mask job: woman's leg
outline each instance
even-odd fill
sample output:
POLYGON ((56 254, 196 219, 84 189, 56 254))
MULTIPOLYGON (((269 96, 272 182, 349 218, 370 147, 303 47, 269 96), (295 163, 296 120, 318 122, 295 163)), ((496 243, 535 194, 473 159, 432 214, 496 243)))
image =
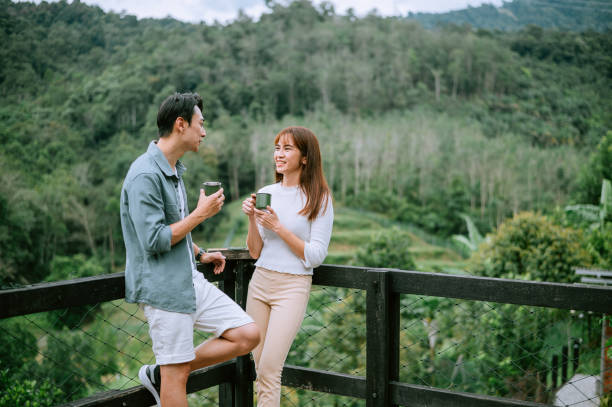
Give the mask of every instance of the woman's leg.
POLYGON ((262 293, 258 290, 257 286, 251 284, 249 287, 247 297, 246 311, 253 319, 259 330, 260 336, 260 340, 257 346, 252 350, 255 366, 257 367, 260 359, 266 334, 271 308, 261 297, 262 293))
POLYGON ((281 385, 281 375, 284 364, 292 343, 302 323, 307 306, 311 283, 311 276, 290 276, 284 275, 283 281, 279 288, 272 304, 266 331, 261 333, 263 339, 258 347, 260 351, 257 357, 256 365, 257 375, 257 407, 280 407, 281 385))

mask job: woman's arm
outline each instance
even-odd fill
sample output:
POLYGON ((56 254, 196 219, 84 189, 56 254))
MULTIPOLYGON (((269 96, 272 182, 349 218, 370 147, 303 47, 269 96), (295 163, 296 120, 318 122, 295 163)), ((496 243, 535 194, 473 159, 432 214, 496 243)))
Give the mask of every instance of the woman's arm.
POLYGON ((255 194, 251 194, 251 197, 244 200, 242 206, 243 212, 247 215, 249 222, 246 244, 249 251, 250 256, 255 259, 259 258, 261 251, 263 247, 263 241, 259 232, 255 218, 254 209, 255 211, 255 194))
POLYGON ((328 247, 331 235, 333 224, 333 209, 330 198, 324 212, 311 222, 311 234, 310 239, 307 243, 301 239, 281 224, 276 214, 272 208, 268 206, 268 212, 254 209, 256 221, 264 227, 273 231, 278 234, 296 256, 301 259, 305 267, 310 268, 319 266, 323 261, 327 255, 328 247))
POLYGON ((263 241, 259 232, 254 216, 249 216, 249 224, 247 238, 247 247, 249 251, 250 256, 254 259, 258 259, 261 253, 263 246, 263 241))
POLYGON ((267 211, 254 210, 256 222, 260 224, 265 228, 269 229, 278 234, 281 238, 289 247, 294 254, 303 261, 305 259, 304 254, 305 242, 281 224, 277 215, 269 205, 267 211))
POLYGON ((334 214, 331 199, 329 195, 327 204, 325 208, 322 209, 325 211, 312 221, 310 241, 305 244, 304 251, 304 257, 302 260, 305 268, 315 268, 322 264, 328 253, 329 244, 333 227, 333 220, 334 214))

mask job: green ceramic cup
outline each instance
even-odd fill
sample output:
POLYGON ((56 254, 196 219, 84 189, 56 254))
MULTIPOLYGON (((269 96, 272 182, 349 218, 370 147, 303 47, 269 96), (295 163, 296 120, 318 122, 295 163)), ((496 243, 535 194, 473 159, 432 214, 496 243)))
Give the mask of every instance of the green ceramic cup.
POLYGON ((256 209, 263 210, 267 208, 267 206, 271 205, 271 194, 267 193, 257 193, 256 196, 256 201, 255 205, 256 209))
POLYGON ((202 188, 204 189, 206 196, 213 194, 218 191, 221 187, 221 182, 215 181, 210 181, 202 183, 202 188))

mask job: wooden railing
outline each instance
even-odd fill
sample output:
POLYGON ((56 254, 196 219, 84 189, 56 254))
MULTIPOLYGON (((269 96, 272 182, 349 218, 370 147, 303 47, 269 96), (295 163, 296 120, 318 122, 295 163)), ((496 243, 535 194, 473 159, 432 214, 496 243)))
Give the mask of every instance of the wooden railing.
MULTIPOLYGON (((612 288, 429 273, 391 269, 378 269, 332 265, 323 265, 314 270, 313 284, 366 290, 366 377, 288 365, 284 366, 281 383, 286 386, 364 399, 368 407, 385 407, 396 405, 420 407, 539 406, 543 404, 441 389, 399 382, 400 293, 521 305, 608 313, 612 313, 612 288)), ((16 289, 0 291, 0 318, 4 318, 120 299, 124 297, 124 274, 118 273, 108 275, 37 285, 16 289)), ((219 399, 221 407, 253 405, 253 391, 254 369, 249 356, 243 356, 228 362, 199 370, 191 374, 188 384, 188 393, 219 385, 219 399)), ((219 281, 222 290, 244 307, 246 303, 247 286, 253 271, 253 261, 246 250, 229 250, 223 252, 227 258, 226 272, 214 276, 210 267, 203 264, 200 269, 210 281, 219 281)), ((68 403, 63 406, 147 406, 153 404, 152 396, 141 385, 127 390, 109 391, 68 403)))

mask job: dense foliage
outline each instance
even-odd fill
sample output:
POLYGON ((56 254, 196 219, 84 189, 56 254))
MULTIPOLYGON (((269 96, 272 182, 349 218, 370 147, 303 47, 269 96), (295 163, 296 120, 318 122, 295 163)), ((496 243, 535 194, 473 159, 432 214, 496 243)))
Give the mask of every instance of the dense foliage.
POLYGON ((354 262, 356 265, 377 268, 395 268, 403 270, 411 270, 415 268, 415 264, 410 252, 407 250, 411 244, 411 239, 408 233, 395 228, 384 231, 375 236, 360 249, 357 254, 354 262))
MULTIPOLYGON (((496 240, 510 251, 499 258, 493 247, 487 245, 478 269, 485 275, 570 281, 570 266, 592 262, 601 267, 612 265, 611 224, 579 233, 570 228, 584 227, 554 209, 571 204, 597 204, 603 178, 612 179, 612 91, 612 35, 606 13, 580 9, 570 26, 567 12, 550 0, 506 2, 502 10, 487 6, 449 15, 455 23, 428 29, 418 23, 437 24, 423 16, 385 18, 372 13, 363 18, 336 13, 328 2, 316 6, 304 0, 287 3, 267 2, 269 9, 257 22, 242 14, 230 24, 186 24, 170 19, 154 20, 103 11, 78 1, 35 4, 0 0, 0 285, 4 287, 121 271, 124 257, 118 211, 120 186, 130 163, 156 138, 155 116, 161 100, 174 91, 197 91, 204 97, 208 136, 198 154, 185 155, 187 189, 191 208, 202 180, 221 179, 231 201, 272 180, 271 160, 273 135, 287 124, 310 126, 320 138, 326 174, 337 203, 383 213, 392 221, 412 224, 442 238, 465 233, 464 213, 482 233, 498 230, 496 240), (523 211, 538 211, 546 215, 521 215, 505 224, 506 219, 523 211), (577 31, 558 31, 546 19, 577 31), (555 223, 545 216, 552 213, 562 219, 555 223), (578 246, 585 242, 588 259, 578 246)), ((87 385, 101 384, 101 377, 117 371, 117 355, 98 346, 75 327, 94 324, 104 306, 59 311, 36 317, 29 324, 53 333, 45 344, 46 360, 38 362, 36 337, 16 321, 0 321, 0 383, 6 403, 27 403, 24 394, 35 394, 40 406, 88 394, 87 385), (33 382, 30 377, 49 377, 48 382, 33 382), (53 360, 64 362, 64 369, 54 369, 53 360)), ((405 376, 444 386, 433 367, 453 378, 453 364, 462 355, 450 353, 437 359, 434 349, 476 329, 477 319, 465 320, 465 330, 454 332, 453 323, 467 317, 446 301, 425 298, 414 307, 404 307, 402 317, 423 321, 420 336, 444 329, 437 343, 418 342, 404 358, 410 364, 405 376)), ((409 244, 399 232, 364 245, 362 261, 374 266, 412 268, 412 259, 402 249, 409 244)), ((487 373, 488 365, 468 366, 461 389, 478 392, 480 384, 469 377, 469 371, 487 373)), ((503 334, 516 339, 517 348, 541 352, 523 343, 529 325, 513 331, 508 324, 503 334)), ((344 303, 356 310, 346 322, 362 325, 363 302, 357 295, 344 303)), ((195 230, 200 237, 212 232, 226 214, 222 213, 195 230)), ((333 349, 349 367, 359 364, 358 352, 333 349)), ((520 370, 506 365, 504 373, 513 380, 532 367, 527 360, 520 370)), ((93 325, 105 345, 113 343, 113 330, 93 325)), ((344 335, 353 343, 363 344, 363 332, 355 327, 344 335)), ((483 383, 492 393, 504 394, 503 383, 483 383)), ((340 334, 332 315, 321 317, 340 334)), ((473 353, 489 345, 473 341, 473 353)), ((497 337, 496 350, 507 342, 497 337)), ((306 350, 321 344, 307 343, 306 350)))
POLYGON ((579 231, 570 228, 566 228, 556 225, 542 215, 525 212, 517 215, 501 225, 489 241, 483 243, 475 257, 476 264, 474 272, 478 274, 501 278, 523 279, 537 281, 576 282, 577 278, 574 272, 575 267, 585 267, 591 265, 591 259, 583 244, 584 240, 579 231))
POLYGON ((409 18, 415 19, 426 27, 434 27, 441 24, 468 24, 475 27, 487 29, 516 30, 531 25, 547 28, 554 28, 578 31, 582 31, 588 28, 603 31, 611 29, 612 2, 608 0, 593 1, 589 0, 516 0, 512 1, 504 1, 500 8, 486 3, 480 6, 438 14, 421 13, 409 14, 409 18))
POLYGON ((227 187, 228 197, 235 199, 269 180, 267 144, 286 118, 312 126, 324 141, 326 168, 336 195, 347 202, 369 202, 375 184, 397 200, 394 217, 447 236, 464 230, 458 211, 470 213, 481 228, 488 231, 513 212, 559 205, 580 188, 574 179, 585 148, 595 147, 610 126, 611 33, 547 31, 534 26, 511 34, 452 26, 429 31, 409 19, 379 17, 373 14, 362 19, 336 13, 328 5, 314 6, 306 0, 283 5, 271 1, 270 10, 256 22, 243 15, 228 25, 183 24, 174 20, 140 20, 128 15, 107 13, 79 2, 17 3, 1 0, 0 130, 0 211, 4 220, 0 243, 3 285, 44 280, 54 255, 98 255, 107 270, 121 265, 123 258, 117 207, 121 181, 129 164, 155 136, 155 115, 161 99, 175 90, 197 90, 205 99, 210 141, 199 155, 187 157, 189 191, 196 190, 203 179, 220 178, 227 187), (507 172, 492 168, 503 158, 507 156, 507 172), (415 129, 411 144, 404 142, 410 128, 415 129), (429 159, 408 161, 410 155, 429 159), (333 137, 345 133, 339 143, 333 137))

